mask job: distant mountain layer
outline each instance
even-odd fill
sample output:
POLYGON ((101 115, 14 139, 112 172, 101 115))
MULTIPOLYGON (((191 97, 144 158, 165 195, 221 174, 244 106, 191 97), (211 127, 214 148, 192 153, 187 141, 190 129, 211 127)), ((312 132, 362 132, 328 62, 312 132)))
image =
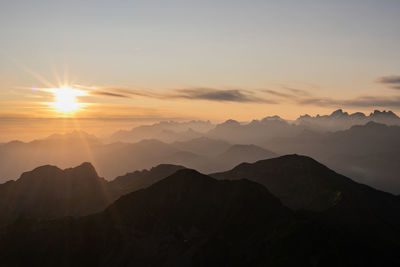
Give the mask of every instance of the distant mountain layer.
POLYGON ((388 126, 374 122, 370 122, 365 125, 359 126, 354 126, 347 130, 330 133, 323 133, 308 131, 303 132, 302 134, 291 138, 278 138, 268 141, 263 145, 281 154, 297 153, 308 155, 327 165, 331 168, 353 178, 358 181, 375 187, 379 189, 395 193, 400 193, 400 181, 399 177, 400 169, 400 164, 398 164, 398 158, 400 154, 400 126, 388 126))
POLYGON ((400 119, 396 114, 391 111, 382 111, 376 110, 368 115, 358 112, 350 114, 339 109, 328 115, 323 115, 311 116, 307 114, 299 117, 294 122, 285 120, 276 115, 274 116, 268 116, 260 120, 255 119, 249 122, 241 123, 232 119, 226 120, 225 122, 215 125, 207 121, 200 121, 178 122, 169 121, 136 127, 130 130, 122 130, 113 134, 108 140, 114 142, 118 141, 134 143, 144 139, 157 139, 161 141, 170 143, 188 140, 203 137, 224 140, 234 144, 254 144, 259 145, 272 138, 281 137, 293 137, 305 130, 310 130, 322 132, 345 130, 355 125, 363 125, 369 122, 375 122, 390 125, 400 125, 400 119))
POLYGON ((17 177, 21 173, 37 166, 48 164, 59 166, 63 168, 80 164, 82 162, 92 162, 101 176, 111 179, 133 170, 146 169, 164 163, 187 166, 206 173, 227 170, 242 162, 250 162, 275 156, 276 154, 256 146, 236 146, 224 141, 202 137, 183 142, 177 142, 169 144, 153 139, 148 139, 135 143, 122 143, 102 144, 96 140, 88 139, 84 135, 68 136, 39 140, 28 143, 14 142, 0 146, 0 181, 5 181, 17 177), (230 148, 232 152, 227 157, 223 156, 230 148))
POLYGON ((132 139, 141 141, 105 143, 94 136, 81 132, 62 135, 53 135, 48 138, 27 143, 15 141, 0 145, 0 182, 16 178, 23 172, 28 171, 37 166, 49 164, 65 168, 78 165, 82 162, 92 162, 101 176, 109 180, 133 170, 147 169, 163 163, 181 165, 207 173, 226 171, 243 162, 253 162, 279 155, 296 153, 311 156, 337 171, 376 188, 395 193, 400 193, 399 165, 396 160, 400 151, 400 145, 398 137, 400 126, 389 126, 379 123, 398 124, 399 118, 391 111, 375 111, 368 116, 361 113, 348 114, 340 109, 329 115, 312 117, 305 116, 294 122, 285 121, 277 116, 267 117, 261 120, 254 120, 249 123, 240 123, 231 119, 215 126, 206 121, 179 122, 163 122, 148 126, 138 127, 126 133, 130 136, 133 131, 139 135, 132 139), (179 134, 165 142, 148 138, 157 136, 160 131, 172 131, 179 134), (347 128, 336 132, 329 130, 347 128), (200 135, 195 133, 202 131, 200 135))
POLYGON ((147 188, 125 195, 100 213, 82 218, 68 218, 50 221, 21 220, 10 226, 0 229, 0 265, 24 266, 28 265, 109 266, 396 266, 400 261, 399 249, 400 201, 395 196, 377 191, 354 182, 327 169, 310 158, 292 155, 252 164, 242 164, 228 173, 217 175, 221 178, 229 177, 234 180, 217 180, 192 170, 181 170, 147 188), (310 199, 322 202, 317 212, 294 211, 286 207, 264 186, 246 179, 238 179, 245 176, 275 186, 271 192, 284 192, 285 184, 290 192, 298 191, 293 196, 303 204, 307 203, 305 195, 311 194, 310 199), (327 196, 336 191, 333 200, 327 196))
POLYGON ((295 122, 295 123, 314 130, 324 130, 335 131, 347 129, 355 125, 363 125, 369 122, 376 122, 385 124, 390 125, 400 125, 400 118, 395 114, 391 111, 382 111, 376 110, 368 115, 368 116, 363 113, 359 112, 354 113, 350 114, 339 109, 335 111, 331 114, 322 116, 318 115, 314 117, 308 115, 300 116, 295 122))
POLYGON ((114 133, 109 139, 111 141, 133 142, 138 142, 144 139, 157 139, 164 142, 183 141, 203 136, 202 133, 207 132, 215 126, 209 121, 195 121, 183 122, 165 121, 150 125, 145 125, 134 128, 130 130, 121 130, 114 133))

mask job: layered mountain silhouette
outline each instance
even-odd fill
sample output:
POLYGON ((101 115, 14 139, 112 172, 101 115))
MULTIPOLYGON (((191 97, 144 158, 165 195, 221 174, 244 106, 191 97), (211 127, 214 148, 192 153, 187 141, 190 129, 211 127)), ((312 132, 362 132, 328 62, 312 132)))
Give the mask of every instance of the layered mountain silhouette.
POLYGON ((98 176, 96 171, 90 163, 84 163, 74 168, 70 168, 63 170, 51 165, 47 165, 36 168, 32 171, 23 173, 19 179, 15 181, 10 181, 0 185, 0 226, 11 223, 16 220, 33 218, 36 219, 49 219, 58 218, 66 216, 82 216, 101 211, 110 204, 121 196, 148 186, 170 175, 185 167, 172 165, 163 164, 147 170, 138 171, 121 176, 109 182, 98 176))
MULTIPOLYGON (((240 165, 230 171, 230 180, 217 180, 189 169, 182 169, 146 188, 125 195, 100 213, 80 218, 67 218, 49 221, 21 220, 5 228, 0 229, 0 265, 31 265, 52 266, 57 265, 80 266, 283 266, 395 266, 400 262, 399 250, 399 201, 397 197, 351 181, 307 157, 291 155, 275 159, 240 165), (284 185, 303 193, 295 193, 292 197, 298 199, 304 207, 294 204, 286 196, 282 204, 273 192, 284 191, 284 185), (248 179, 257 180, 266 184, 276 185, 270 191, 264 186, 248 179), (339 190, 341 194, 335 194, 333 200, 326 196, 339 190), (295 206, 294 210, 284 207, 285 202, 295 206), (306 205, 321 200, 322 206, 306 205), (304 194, 310 194, 311 203, 305 200, 304 194), (299 208, 307 208, 315 211, 295 211, 299 208), (313 191, 306 187, 314 187, 313 191)), ((224 179, 229 173, 214 175, 224 179)))
POLYGON ((39 166, 48 164, 65 168, 78 165, 82 162, 92 162, 101 176, 109 180, 133 170, 149 169, 160 164, 182 165, 206 173, 211 173, 225 171, 242 162, 251 162, 280 155, 297 153, 311 156, 331 168, 358 181, 386 191, 398 194, 400 192, 399 165, 396 160, 400 149, 398 137, 400 128, 397 115, 390 111, 375 111, 369 115, 358 113, 349 114, 340 109, 329 115, 312 117, 307 115, 293 122, 286 121, 277 116, 267 117, 247 123, 229 120, 216 126, 207 121, 195 121, 183 123, 173 122, 163 122, 148 126, 137 127, 132 132, 138 133, 133 142, 118 142, 108 143, 84 132, 75 132, 63 135, 57 134, 44 139, 26 143, 15 141, 0 145, 0 182, 16 178, 22 173, 39 166), (168 139, 169 143, 154 139, 142 139, 157 136, 158 131, 171 131, 189 135, 168 139), (189 133, 201 131, 201 136, 189 133), (377 122, 384 122, 394 125, 390 126, 377 122))
POLYGON ((311 116, 307 114, 301 116, 293 121, 285 120, 276 115, 274 116, 268 116, 260 120, 255 119, 249 122, 242 123, 232 119, 226 120, 225 122, 215 125, 208 121, 194 121, 184 122, 164 121, 150 125, 145 125, 136 127, 130 130, 120 130, 111 135, 108 141, 116 142, 118 141, 135 143, 145 139, 157 139, 166 143, 185 141, 196 138, 205 137, 216 139, 224 140, 234 144, 254 144, 259 145, 271 138, 280 137, 291 137, 300 133, 304 130, 310 130, 322 132, 345 130, 355 125, 363 125, 369 122, 375 122, 390 125, 400 125, 400 118, 392 111, 384 111, 375 110, 368 115, 361 112, 356 112, 351 114, 339 109, 328 115, 321 115, 311 116))
POLYGON ((313 117, 307 114, 299 117, 295 122, 297 124, 307 128, 311 130, 326 131, 333 131, 344 130, 356 125, 363 125, 369 122, 374 122, 381 123, 389 125, 400 125, 400 118, 395 114, 391 111, 382 111, 376 110, 369 114, 368 116, 361 112, 358 112, 350 114, 345 112, 340 108, 329 115, 318 115, 313 117))
POLYGON ((120 196, 149 186, 158 181, 166 177, 171 175, 177 171, 186 168, 178 165, 164 164, 159 165, 148 170, 136 171, 117 177, 113 180, 108 183, 108 184, 114 195, 120 196))
POLYGON ((240 123, 234 120, 228 120, 223 123, 216 125, 216 127, 208 132, 207 135, 212 138, 225 140, 231 143, 238 144, 252 144, 259 145, 268 140, 275 137, 290 137, 295 136, 301 132, 304 129, 286 121, 277 116, 272 117, 267 117, 261 120, 254 120, 248 123, 240 123))
POLYGON ((377 190, 365 185, 355 182, 348 178, 333 171, 309 157, 296 155, 289 155, 267 160, 258 161, 252 164, 245 163, 241 164, 229 171, 221 173, 212 174, 211 176, 220 179, 248 179, 264 185, 271 193, 279 198, 285 206, 295 210, 324 211, 329 210, 334 210, 341 213, 340 219, 347 220, 364 217, 370 222, 377 220, 395 225, 400 227, 400 214, 394 211, 400 211, 400 204, 394 195, 377 190))
POLYGON ((215 126, 209 121, 194 121, 184 122, 165 121, 157 123, 150 125, 145 125, 136 127, 129 130, 121 130, 116 132, 110 136, 109 140, 114 141, 130 142, 133 143, 138 142, 144 139, 157 139, 161 141, 166 142, 182 141, 196 138, 202 136, 206 132, 213 128, 215 126))
POLYGON ((296 153, 308 155, 336 170, 361 182, 372 186, 379 189, 394 193, 400 193, 400 179, 399 181, 400 166, 396 160, 400 152, 400 126, 389 126, 374 122, 370 122, 365 125, 354 126, 347 130, 329 133, 321 133, 310 131, 305 132, 293 138, 277 138, 265 143, 264 145, 281 154, 296 153))
POLYGON ((206 137, 201 137, 185 141, 174 142, 173 145, 177 148, 184 151, 188 151, 199 155, 208 156, 215 156, 224 152, 229 149, 233 145, 230 143, 222 140, 214 139, 206 137))
POLYGON ((8 223, 21 217, 47 219, 68 216, 79 216, 97 212, 111 203, 112 200, 107 189, 107 181, 99 177, 93 167, 90 163, 84 163, 78 167, 62 170, 54 166, 47 165, 36 168, 32 171, 23 173, 19 179, 15 181, 10 181, 4 184, 0 185, 0 224, 8 223))
POLYGON ((177 142, 169 144, 153 139, 147 139, 134 143, 118 143, 104 144, 98 141, 94 142, 90 139, 86 139, 86 135, 82 134, 80 138, 71 138, 69 134, 56 139, 52 137, 27 143, 19 142, 13 142, 0 146, 0 182, 15 178, 21 173, 41 165, 51 164, 64 168, 80 164, 82 162, 93 162, 100 175, 110 180, 119 175, 136 170, 147 169, 160 164, 174 164, 196 169, 205 173, 227 170, 244 161, 251 162, 276 155, 256 146, 236 146, 223 141, 204 137, 182 142, 177 142), (236 153, 229 157, 220 157, 230 149, 236 153))
POLYGON ((277 156, 277 154, 271 151, 262 148, 255 145, 233 145, 225 151, 217 156, 216 159, 217 162, 220 162, 219 169, 229 169, 243 162, 247 162, 252 163, 261 159, 267 159, 272 158, 277 156))

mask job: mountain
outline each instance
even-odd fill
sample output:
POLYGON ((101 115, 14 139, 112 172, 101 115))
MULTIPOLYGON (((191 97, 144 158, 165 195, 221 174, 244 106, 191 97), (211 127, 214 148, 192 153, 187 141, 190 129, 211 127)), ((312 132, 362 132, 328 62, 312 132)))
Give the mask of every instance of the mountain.
POLYGON ((0 247, 0 265, 12 264, 23 265, 35 263, 42 265, 107 266, 210 266, 233 265, 244 266, 268 257, 261 245, 253 242, 260 240, 273 241, 276 236, 275 232, 279 224, 286 228, 286 222, 291 216, 291 212, 280 204, 279 200, 270 194, 264 187, 246 180, 234 181, 218 181, 192 170, 180 170, 173 175, 157 183, 146 189, 137 191, 121 198, 101 213, 78 219, 70 219, 34 224, 27 222, 20 222, 1 232, 0 247), (24 257, 17 257, 17 251, 23 253, 24 257), (46 250, 46 258, 41 254, 46 250))
POLYGON ((121 130, 116 132, 110 136, 109 141, 115 142, 118 141, 125 142, 129 142, 133 143, 138 142, 144 139, 157 139, 164 142, 170 142, 187 140, 199 137, 204 133, 213 128, 215 126, 209 121, 195 121, 183 122, 165 121, 164 121, 150 125, 144 125, 133 128, 130 130, 121 130))
POLYGON ((216 156, 226 151, 232 145, 227 142, 204 137, 169 144, 155 139, 144 139, 135 143, 125 143, 121 142, 106 144, 90 139, 88 135, 68 135, 61 136, 56 135, 46 139, 25 143, 16 141, 0 146, 0 181, 5 181, 16 178, 21 173, 41 165, 49 164, 65 168, 78 165, 82 162, 92 162, 99 174, 109 180, 122 174, 136 170, 147 169, 160 164, 168 164, 181 165, 207 173, 226 170, 243 161, 250 161, 263 155, 255 148, 253 156, 250 150, 233 160, 228 157, 226 159, 216 156))
POLYGON ((348 129, 353 126, 358 125, 363 125, 369 122, 374 122, 381 123, 389 125, 400 125, 400 118, 395 114, 391 111, 382 111, 376 110, 367 117, 364 113, 358 112, 350 114, 344 111, 340 108, 329 115, 319 115, 312 117, 308 114, 299 117, 294 123, 301 126, 308 128, 306 129, 321 131, 335 131, 348 129))
POLYGON ((218 166, 219 170, 225 169, 229 169, 243 162, 247 162, 252 163, 259 160, 264 159, 272 158, 278 156, 274 152, 264 149, 255 145, 233 145, 222 153, 216 156, 215 161, 219 163, 218 166))
POLYGON ((398 194, 400 191, 400 181, 397 174, 400 173, 400 166, 395 159, 400 155, 400 126, 388 126, 383 124, 372 122, 366 124, 353 126, 347 130, 329 133, 306 131, 296 137, 288 138, 274 138, 263 145, 278 153, 283 154, 298 153, 310 156, 327 165, 335 170, 355 179, 359 182, 367 184, 378 189, 398 194))
POLYGON ((54 166, 47 165, 39 167, 29 172, 23 173, 19 179, 15 181, 11 181, 0 185, 0 224, 8 223, 21 217, 48 219, 66 216, 79 216, 97 212, 106 207, 110 202, 110 197, 107 188, 107 182, 98 176, 93 166, 89 163, 84 163, 77 167, 62 170, 54 166))
POLYGON ((5 181, 16 178, 23 172, 29 171, 37 166, 49 164, 65 168, 78 165, 82 162, 92 162, 101 176, 110 179, 122 174, 136 169, 147 169, 162 163, 176 162, 174 155, 181 151, 171 145, 154 139, 143 140, 136 143, 119 143, 105 144, 98 142, 93 142, 84 138, 75 138, 75 136, 65 135, 63 138, 53 137, 40 140, 36 140, 28 143, 20 142, 11 142, 4 145, 0 146, 0 181, 5 181))
POLYGON ((201 137, 185 141, 174 142, 172 145, 177 148, 181 150, 192 152, 199 155, 212 156, 214 156, 223 152, 228 149, 231 145, 231 144, 225 141, 221 140, 214 139, 206 137, 202 136, 204 137, 201 137))
POLYGON ((216 125, 216 127, 207 133, 208 137, 227 141, 234 144, 253 144, 257 145, 262 144, 267 140, 278 136, 285 137, 289 137, 294 136, 302 131, 301 127, 292 124, 284 120, 277 116, 267 117, 261 120, 254 120, 249 123, 242 124, 234 120, 228 120, 223 123, 216 125))
POLYGON ((108 183, 112 191, 117 193, 120 196, 149 186, 163 178, 171 175, 177 171, 186 168, 178 165, 164 164, 159 165, 148 170, 136 171, 117 177, 113 180, 108 183))
POLYGON ((149 170, 136 171, 116 178, 109 182, 98 176, 96 171, 92 165, 86 162, 74 168, 68 168, 64 170, 54 166, 48 165, 42 166, 28 172, 23 173, 17 181, 12 180, 0 185, 0 225, 4 225, 21 218, 49 219, 67 216, 82 216, 101 211, 110 204, 121 196, 148 186, 170 175, 185 167, 165 164, 154 167, 149 170))
POLYGON ((30 170, 38 166, 50 164, 65 168, 71 166, 75 166, 83 162, 89 161, 93 162, 93 152, 103 145, 95 136, 79 131, 65 134, 55 134, 44 139, 36 140, 27 143, 18 141, 9 142, 0 146, 0 182, 16 178, 22 173, 30 170))
MULTIPOLYGON (((318 212, 293 211, 287 208, 262 185, 236 176, 231 180, 217 180, 192 170, 181 170, 147 188, 136 191, 122 197, 102 212, 81 218, 67 218, 49 221, 19 220, 14 224, 0 230, 0 265, 11 266, 37 265, 44 266, 190 266, 396 266, 400 262, 399 249, 398 198, 353 182, 347 178, 332 174, 318 163, 309 158, 297 156, 288 156, 276 159, 241 165, 237 167, 251 178, 259 174, 258 169, 268 169, 260 176, 271 180, 267 173, 275 174, 275 180, 292 181, 300 185, 298 190, 308 193, 307 188, 314 185, 321 190, 343 190, 333 203, 328 201, 329 206, 318 212), (386 217, 389 212, 393 217, 386 217)), ((317 194, 311 189, 313 196, 323 196, 324 192, 317 194)))
POLYGON ((295 210, 328 211, 328 214, 341 214, 335 218, 331 218, 332 222, 340 220, 341 223, 359 224, 359 220, 363 218, 369 223, 386 224, 391 225, 396 228, 400 228, 400 203, 394 195, 377 190, 365 185, 357 183, 348 178, 333 171, 311 158, 305 156, 293 155, 288 155, 277 158, 266 160, 262 160, 252 164, 246 163, 241 164, 231 170, 226 172, 213 174, 212 177, 220 179, 248 179, 264 185, 271 193, 279 198, 285 206, 295 210))

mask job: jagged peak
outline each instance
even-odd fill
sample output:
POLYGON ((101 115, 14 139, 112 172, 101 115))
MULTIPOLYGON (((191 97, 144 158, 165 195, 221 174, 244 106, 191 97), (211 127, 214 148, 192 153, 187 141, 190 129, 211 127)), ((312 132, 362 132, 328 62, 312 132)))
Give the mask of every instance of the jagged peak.
POLYGON ((97 178, 99 177, 93 165, 89 162, 83 162, 83 163, 73 168, 68 168, 64 170, 68 175, 70 175, 85 178, 97 178))
POLYGON ((230 119, 226 120, 223 124, 231 124, 237 125, 241 124, 237 121, 232 119, 230 119))
POLYGON ((330 114, 330 117, 336 117, 347 116, 350 115, 346 112, 342 112, 344 111, 342 109, 338 109, 336 110, 330 114))
POLYGON ((382 111, 378 110, 374 110, 371 114, 370 112, 370 117, 372 118, 378 116, 385 116, 393 118, 399 118, 395 113, 389 110, 389 111, 384 110, 382 111))

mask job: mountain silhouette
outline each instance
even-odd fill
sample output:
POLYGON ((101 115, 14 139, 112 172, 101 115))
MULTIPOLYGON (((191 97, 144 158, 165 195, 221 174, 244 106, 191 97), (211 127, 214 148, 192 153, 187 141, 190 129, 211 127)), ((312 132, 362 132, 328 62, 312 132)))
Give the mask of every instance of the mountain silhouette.
POLYGON ((188 151, 199 155, 212 156, 214 156, 223 152, 227 150, 231 145, 231 144, 225 141, 221 140, 214 139, 206 137, 199 137, 201 138, 197 138, 186 141, 176 142, 172 144, 179 149, 184 151, 188 151))
POLYGON ((47 219, 56 218, 66 216, 79 216, 97 212, 106 207, 111 201, 109 193, 107 189, 107 182, 98 176, 93 166, 89 163, 84 163, 77 167, 62 170, 54 166, 47 165, 36 168, 32 171, 23 173, 19 179, 15 181, 11 181, 0 185, 0 224, 8 223, 21 217, 47 219))
POLYGON ((108 139, 113 142, 118 141, 135 143, 140 141, 144 139, 157 139, 164 142, 170 142, 187 140, 200 137, 206 132, 215 126, 209 121, 194 121, 184 122, 164 121, 150 125, 143 125, 133 128, 130 130, 122 130, 118 131, 111 135, 108 139))
POLYGON ((272 158, 278 156, 274 152, 267 150, 255 145, 233 145, 222 153, 216 156, 215 161, 219 162, 218 167, 220 169, 229 169, 243 162, 247 162, 252 163, 258 160, 272 158))
POLYGON ((30 263, 45 265, 58 264, 80 266, 124 266, 128 265, 143 266, 199 266, 244 265, 264 259, 266 255, 263 250, 254 250, 254 240, 274 240, 277 225, 287 229, 287 220, 292 217, 292 212, 281 205, 278 199, 270 194, 266 188, 258 184, 246 180, 232 181, 218 181, 193 170, 181 170, 145 189, 127 195, 121 198, 101 213, 78 219, 66 219, 43 223, 20 221, 1 233, 0 248, 0 264, 13 264, 24 265, 30 263), (17 251, 23 251, 23 257, 17 257, 17 251), (46 251, 46 256, 42 257, 41 251, 46 251), (258 226, 255 232, 254 225, 258 226))
MULTIPOLYGON (((357 183, 348 178, 333 171, 313 159, 309 157, 298 155, 287 155, 281 157, 265 160, 258 161, 252 164, 246 163, 241 164, 229 171, 221 173, 212 174, 211 176, 220 179, 248 179, 264 185, 269 189, 271 193, 278 197, 284 205, 296 210, 301 209, 315 211, 323 211, 335 206, 342 202, 362 205, 369 209, 374 210, 376 215, 387 209, 400 209, 400 207, 394 195, 377 190, 365 185, 357 183)), ((400 215, 398 219, 400 223, 400 215)))
POLYGON ((313 117, 307 114, 299 117, 294 123, 298 125, 302 126, 310 130, 325 131, 333 131, 344 130, 348 129, 353 126, 358 125, 363 125, 369 122, 374 122, 381 123, 389 125, 400 125, 400 118, 395 114, 391 111, 382 111, 376 110, 371 113, 367 117, 364 113, 358 112, 350 114, 345 112, 340 108, 329 115, 318 115, 313 117))
POLYGON ((186 168, 178 165, 166 164, 161 164, 155 167, 154 167, 149 170, 136 171, 117 177, 113 180, 108 183, 110 188, 113 192, 119 196, 131 192, 147 187, 163 178, 164 178, 174 173, 179 170, 186 168))
POLYGON ((265 143, 264 146, 268 147, 274 151, 281 154, 287 154, 296 153, 310 156, 327 165, 331 168, 352 178, 359 182, 367 184, 378 189, 398 194, 400 191, 400 181, 397 176, 400 171, 400 166, 395 160, 400 152, 400 126, 388 126, 380 123, 372 122, 368 122, 367 124, 354 126, 347 130, 329 133, 322 133, 311 131, 304 132, 296 137, 290 138, 277 138, 265 143))
POLYGON ((82 216, 101 211, 118 198, 123 195, 148 186, 160 180, 185 167, 165 164, 154 167, 154 169, 138 171, 121 176, 111 181, 100 178, 92 165, 86 162, 74 168, 70 168, 63 170, 57 167, 49 165, 42 166, 28 172, 23 173, 17 181, 10 181, 0 185, 0 226, 10 223, 21 218, 48 219, 58 218, 66 216, 82 216))
POLYGON ((371 188, 351 182, 347 178, 339 176, 327 177, 323 166, 311 159, 297 156, 289 156, 236 167, 253 176, 258 173, 251 166, 267 165, 275 166, 279 171, 269 171, 277 175, 276 179, 288 180, 290 166, 294 167, 292 180, 305 179, 310 187, 314 184, 321 189, 346 184, 350 189, 343 189, 343 195, 333 203, 321 199, 330 205, 322 211, 316 212, 293 211, 286 207, 262 185, 245 179, 217 180, 189 169, 182 169, 149 187, 125 195, 100 213, 80 218, 67 218, 49 221, 21 220, 5 228, 0 229, 0 265, 81 266, 285 266, 396 266, 399 261, 399 223, 381 216, 390 210, 395 219, 399 214, 394 205, 386 206, 385 212, 372 214, 365 208, 374 202, 378 205, 387 204, 388 193, 370 193, 371 188), (317 179, 306 179, 304 175, 320 174, 320 179, 328 180, 325 186, 317 179), (362 191, 351 191, 352 187, 367 187, 362 191), (363 194, 374 197, 366 203, 363 194), (354 197, 347 192, 356 193, 354 197))

